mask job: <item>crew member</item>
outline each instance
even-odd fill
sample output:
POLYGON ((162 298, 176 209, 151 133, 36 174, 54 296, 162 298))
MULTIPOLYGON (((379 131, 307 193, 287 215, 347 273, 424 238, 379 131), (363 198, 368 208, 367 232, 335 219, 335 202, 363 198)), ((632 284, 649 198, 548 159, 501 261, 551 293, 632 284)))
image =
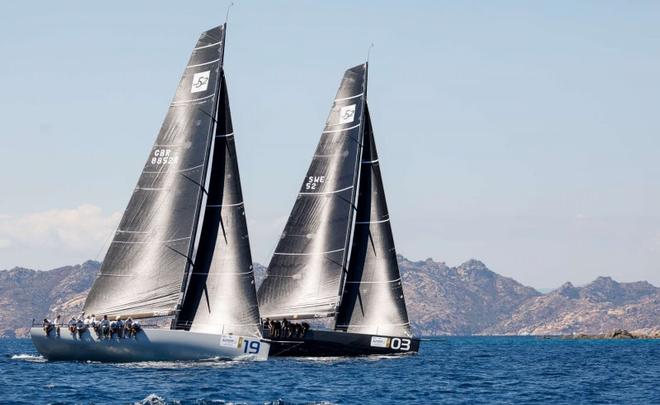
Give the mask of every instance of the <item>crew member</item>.
POLYGON ((76 331, 76 326, 77 322, 75 318, 76 317, 72 317, 68 324, 67 324, 69 332, 75 337, 76 331))
POLYGON ((103 318, 100 323, 101 334, 103 338, 107 338, 110 337, 110 323, 106 314, 105 316, 104 314, 103 318))
POLYGON ((44 318, 43 323, 43 329, 46 334, 47 338, 48 337, 53 328, 53 326, 50 320, 46 318, 44 318))
POLYGON ((61 319, 61 315, 58 314, 56 317, 55 322, 56 337, 60 337, 60 331, 61 319))
POLYGON ((124 324, 121 319, 120 316, 117 316, 115 320, 115 328, 118 338, 123 338, 124 326, 124 324))

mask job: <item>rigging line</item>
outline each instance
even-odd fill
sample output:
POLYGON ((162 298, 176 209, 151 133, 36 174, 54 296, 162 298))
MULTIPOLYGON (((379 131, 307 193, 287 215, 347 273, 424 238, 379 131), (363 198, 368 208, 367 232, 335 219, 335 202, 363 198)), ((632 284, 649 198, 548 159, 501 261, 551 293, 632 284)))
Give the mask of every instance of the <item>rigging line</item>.
POLYGON ((205 187, 205 186, 187 176, 183 174, 179 173, 180 175, 190 181, 194 184, 198 186, 202 191, 204 193, 208 196, 208 192, 205 187))
POLYGON ((222 216, 221 214, 219 220, 225 242, 225 244, 228 244, 227 235, 225 229, 224 222, 222 218, 222 216))
POLYGON ((339 199, 347 203, 352 207, 354 211, 357 211, 357 205, 352 203, 351 201, 341 196, 338 196, 339 199))
POLYGON ((230 4, 229 2, 229 6, 227 6, 227 14, 225 14, 225 23, 226 25, 229 20, 229 10, 231 9, 234 4, 233 0, 230 4))
POLYGON ((373 242, 373 237, 371 232, 371 228, 368 228, 368 237, 371 243, 372 248, 374 255, 374 256, 378 257, 375 247, 374 240, 373 242))
POLYGON ((114 235, 118 232, 120 232, 119 228, 114 232, 109 232, 100 248, 95 257, 95 261, 98 261, 99 258, 101 253, 104 249, 106 250, 110 247, 111 243, 108 243, 113 236, 114 235))
POLYGON ((204 292, 207 304, 208 312, 211 313, 210 302, 209 296, 208 293, 208 288, 206 284, 205 282, 203 290, 204 292))
POLYGON ((227 8, 226 13, 225 24, 227 24, 230 10, 233 5, 234 7, 234 2, 231 2, 227 8))
POLYGON ((179 255, 187 259, 187 261, 190 265, 194 266, 194 264, 191 258, 185 254, 179 251, 168 245, 163 245, 168 249, 169 249, 179 255))
POLYGON ((374 43, 372 42, 369 47, 368 49, 366 61, 368 64, 370 56, 370 54, 373 47, 374 49, 374 43))

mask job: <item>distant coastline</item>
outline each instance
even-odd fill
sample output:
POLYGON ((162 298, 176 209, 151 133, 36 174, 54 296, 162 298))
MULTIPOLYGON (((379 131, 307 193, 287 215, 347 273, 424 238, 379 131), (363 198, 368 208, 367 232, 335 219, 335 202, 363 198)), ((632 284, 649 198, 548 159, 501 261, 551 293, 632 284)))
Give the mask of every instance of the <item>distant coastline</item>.
MULTIPOLYGON (((565 339, 643 339, 660 337, 660 289, 647 282, 620 283, 608 277, 599 277, 588 285, 579 287, 567 283, 546 294, 489 270, 484 263, 473 259, 455 267, 430 259, 414 262, 400 255, 398 259, 406 296, 406 303, 414 333, 418 336, 434 337, 453 336, 520 336, 557 337, 565 339)), ((101 266, 98 261, 88 261, 82 264, 43 271, 20 268, 0 271, 0 337, 10 338, 27 336, 32 318, 79 315, 88 292, 101 266)), ((262 281, 266 270, 264 266, 255 263, 254 268, 257 285, 262 281)))

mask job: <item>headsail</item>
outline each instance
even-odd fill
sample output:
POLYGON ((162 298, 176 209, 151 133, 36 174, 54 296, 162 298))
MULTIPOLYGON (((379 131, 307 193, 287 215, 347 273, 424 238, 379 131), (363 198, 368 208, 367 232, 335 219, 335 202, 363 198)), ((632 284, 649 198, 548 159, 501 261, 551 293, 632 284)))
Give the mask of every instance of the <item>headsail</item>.
POLYGON ((84 310, 88 313, 144 317, 173 314, 180 302, 191 261, 203 197, 207 166, 213 133, 214 114, 217 109, 217 92, 223 58, 224 25, 202 33, 193 50, 163 124, 104 260, 101 271, 86 300, 84 310))
POLYGON ((220 97, 210 173, 209 190, 199 245, 195 259, 190 281, 182 309, 176 323, 177 327, 199 332, 245 335, 260 335, 260 322, 247 226, 225 78, 221 73, 220 97))
POLYGON ((363 141, 363 112, 366 98, 367 64, 362 64, 349 69, 345 73, 319 143, 289 218, 268 268, 267 275, 258 292, 260 310, 263 317, 278 318, 286 317, 307 318, 333 315, 339 300, 348 258, 363 141))
POLYGON ((336 320, 336 329, 357 333, 403 336, 411 336, 411 332, 405 302, 401 280, 382 180, 378 156, 374 139, 368 108, 366 106, 364 148, 354 235, 344 292, 336 320))

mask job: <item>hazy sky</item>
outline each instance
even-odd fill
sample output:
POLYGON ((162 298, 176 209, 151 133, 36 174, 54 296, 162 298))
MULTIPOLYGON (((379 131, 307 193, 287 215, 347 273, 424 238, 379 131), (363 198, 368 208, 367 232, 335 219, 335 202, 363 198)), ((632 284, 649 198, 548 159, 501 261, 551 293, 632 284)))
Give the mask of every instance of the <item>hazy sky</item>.
MULTIPOLYGON (((370 42, 375 43, 370 62, 369 100, 398 251, 412 259, 435 258, 453 266, 473 257, 484 261, 491 269, 535 287, 554 287, 568 280, 581 285, 603 274, 624 282, 645 279, 660 286, 660 2, 555 1, 541 2, 399 2, 311 1, 265 2, 242 0, 231 9, 225 64, 254 259, 267 264, 309 163, 344 69, 363 62, 370 42)), ((95 258, 100 260, 136 182, 199 32, 224 22, 227 1, 172 2, 150 1, 1 2, 0 7, 0 118, 0 268, 23 266, 45 269, 95 258)))

